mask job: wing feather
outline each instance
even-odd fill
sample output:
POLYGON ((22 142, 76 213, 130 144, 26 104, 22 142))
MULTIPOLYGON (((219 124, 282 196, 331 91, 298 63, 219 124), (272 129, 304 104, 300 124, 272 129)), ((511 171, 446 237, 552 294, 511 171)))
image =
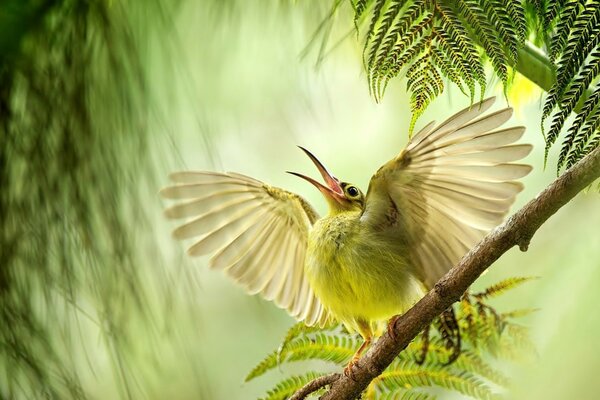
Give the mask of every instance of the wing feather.
POLYGON ((185 219, 184 223, 173 231, 173 235, 178 239, 195 239, 187 252, 192 256, 212 255, 209 262, 209 267, 223 270, 225 274, 251 294, 259 294, 287 311, 296 318, 310 325, 315 324, 323 325, 329 321, 329 314, 316 297, 304 273, 304 264, 309 231, 318 216, 309 204, 298 195, 269 186, 253 178, 232 172, 224 173, 203 171, 197 172, 175 172, 169 176, 174 184, 161 190, 161 195, 168 199, 179 200, 176 204, 166 209, 165 214, 168 218, 185 219))
POLYGON ((371 179, 361 220, 376 230, 386 232, 381 237, 391 241, 401 238, 410 244, 410 259, 426 285, 430 287, 491 229, 501 223, 516 196, 524 186, 516 180, 525 176, 532 170, 529 165, 515 163, 528 155, 532 149, 530 145, 514 143, 521 138, 524 132, 524 127, 512 127, 498 130, 512 116, 512 109, 508 108, 485 114, 495 102, 493 97, 459 112, 435 128, 430 124, 414 136, 405 149, 399 156, 385 164, 371 179))

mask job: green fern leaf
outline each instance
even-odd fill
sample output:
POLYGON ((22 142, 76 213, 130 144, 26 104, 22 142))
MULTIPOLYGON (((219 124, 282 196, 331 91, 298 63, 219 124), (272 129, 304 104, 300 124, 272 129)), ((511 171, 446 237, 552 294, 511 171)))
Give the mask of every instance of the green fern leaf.
POLYGON ((522 45, 527 38, 527 24, 523 7, 520 0, 507 0, 507 7, 510 18, 516 32, 518 42, 522 45))
POLYGON ((461 71, 460 67, 453 63, 447 58, 446 54, 436 48, 433 48, 431 56, 434 64, 441 72, 445 76, 452 82, 456 85, 463 94, 467 95, 467 94, 463 86, 463 82, 461 76, 461 71))
POLYGON ((456 370, 458 374, 461 371, 465 371, 483 378, 495 384, 506 387, 509 383, 509 379, 502 373, 496 370, 483 360, 484 359, 472 351, 464 350, 456 361, 452 364, 452 368, 456 370))
POLYGON ((467 373, 454 374, 447 369, 440 367, 429 366, 425 369, 418 366, 416 367, 408 362, 393 363, 393 365, 372 381, 371 385, 375 385, 378 392, 386 392, 403 391, 411 388, 436 386, 461 393, 470 396, 481 399, 493 399, 498 397, 491 390, 483 381, 467 373))
POLYGON ((574 143, 574 148, 569 157, 567 164, 567 168, 569 168, 575 164, 579 160, 589 153, 588 152, 594 149, 594 147, 589 147, 590 140, 600 127, 600 106, 595 108, 593 112, 588 117, 586 121, 586 125, 579 131, 574 143))
MULTIPOLYGON (((588 154, 593 150, 600 146, 600 129, 596 131, 595 135, 593 135, 591 139, 584 149, 583 154, 588 154)), ((598 188, 600 192, 600 181, 599 183, 599 187, 598 188)))
POLYGON ((507 66, 507 61, 493 26, 488 19, 486 14, 477 1, 473 0, 458 0, 457 3, 459 12, 474 30, 480 34, 479 38, 483 47, 489 56, 494 69, 505 85, 508 83, 507 66))
MULTIPOLYGON (((367 33, 367 35, 363 49, 363 60, 371 60, 375 55, 379 44, 374 41, 376 33, 375 29, 378 22, 380 18, 382 10, 387 0, 375 0, 372 13, 371 20, 367 33), (369 46, 371 46, 371 50, 368 52, 369 46), (364 56, 368 53, 368 57, 364 56)), ((366 61, 364 65, 367 65, 366 61)))
POLYGON ((417 2, 407 9, 406 13, 397 21, 391 29, 389 34, 381 45, 379 51, 376 51, 374 57, 368 60, 368 68, 371 91, 378 101, 383 95, 385 85, 381 84, 387 81, 391 78, 390 73, 396 74, 411 58, 400 57, 403 53, 407 53, 407 50, 413 48, 413 55, 419 52, 423 49, 424 41, 420 40, 430 27, 433 15, 429 12, 425 12, 423 2, 417 2))
POLYGON ((485 73, 477 50, 468 36, 463 26, 462 22, 456 15, 451 8, 446 5, 437 3, 437 9, 441 17, 441 25, 435 29, 438 35, 439 45, 443 47, 443 51, 457 64, 462 65, 462 75, 471 91, 471 101, 473 101, 474 91, 474 86, 473 79, 479 83, 482 96, 485 91, 486 83, 485 73))
MULTIPOLYGON (((597 84, 592 94, 585 102, 581 110, 577 115, 567 133, 567 140, 572 141, 571 150, 567 163, 568 167, 572 165, 583 156, 581 150, 587 144, 583 140, 584 136, 580 135, 580 129, 598 105, 600 101, 600 84, 597 84)), ((546 155, 548 152, 549 146, 547 143, 546 148, 546 155)), ((594 122, 592 119, 590 123, 594 122)))
MULTIPOLYGON (((598 2, 595 7, 586 9, 578 16, 576 21, 570 32, 570 35, 557 69, 557 82, 551 91, 557 93, 560 99, 569 84, 583 65, 585 60, 597 44, 600 43, 600 27, 598 23, 600 19, 600 2, 598 2)), ((548 104, 544 110, 547 111, 548 107, 555 104, 548 104)))
POLYGON ((540 310, 537 308, 525 308, 521 309, 518 309, 507 312, 505 312, 499 315, 504 319, 508 319, 519 318, 527 316, 535 312, 536 312, 540 310))
POLYGON ((388 32, 392 26, 393 22, 400 13, 402 6, 402 2, 398 1, 392 1, 388 8, 385 11, 379 23, 379 27, 376 34, 374 34, 371 40, 371 51, 369 55, 368 69, 373 69, 373 64, 382 57, 381 53, 386 54, 396 41, 398 37, 397 29, 401 29, 399 26, 407 28, 412 22, 419 17, 418 13, 420 9, 418 3, 410 8, 405 16, 401 19, 401 23, 394 25, 392 32, 388 32))
POLYGON ((355 27, 358 33, 359 21, 364 14, 368 7, 372 4, 373 0, 353 0, 355 1, 351 1, 355 14, 354 21, 355 27))
POLYGON ((309 372, 303 375, 293 376, 280 382, 274 387, 267 392, 266 397, 262 398, 264 400, 285 400, 292 396, 295 392, 301 388, 309 382, 319 377, 324 375, 324 373, 314 372, 309 372))
POLYGON ((538 278, 536 277, 512 277, 501 281, 487 288, 483 291, 472 295, 478 299, 487 299, 501 295, 505 293, 506 291, 511 290, 524 283, 538 278))
MULTIPOLYGON (((552 1, 549 1, 547 5, 543 8, 539 6, 537 7, 538 11, 538 15, 543 15, 543 27, 546 31, 553 24, 555 20, 558 16, 562 15, 562 10, 565 8, 566 0, 556 0, 552 1)), ((542 3, 542 0, 537 0, 536 3, 542 3)))
POLYGON ((496 356, 506 360, 513 360, 517 361, 530 359, 536 355, 536 351, 535 346, 530 337, 528 329, 523 326, 515 324, 509 324, 506 328, 506 332, 502 337, 501 344, 497 347, 496 356))
MULTIPOLYGON (((427 361, 423 364, 421 364, 424 369, 431 365, 435 367, 440 366, 448 368, 455 374, 459 374, 463 372, 469 372, 474 376, 478 376, 503 387, 508 385, 508 378, 500 372, 491 367, 483 358, 471 350, 463 349, 459 357, 451 365, 446 365, 447 360, 450 352, 439 340, 439 338, 430 338, 429 351, 427 354, 427 361)), ((413 362, 419 358, 421 342, 417 341, 413 341, 406 350, 398 356, 399 361, 409 362, 413 362)))
POLYGON ((383 393, 376 396, 378 397, 370 397, 369 398, 367 394, 366 400, 435 400, 438 398, 431 394, 414 390, 399 390, 395 392, 383 393))
POLYGON ((342 334, 336 334, 330 335, 320 332, 309 337, 307 336, 298 337, 294 340, 288 343, 283 349, 279 349, 271 353, 254 368, 246 377, 245 381, 251 380, 287 362, 309 360, 314 359, 331 362, 343 366, 347 364, 358 348, 357 340, 353 336, 342 334))
POLYGON ((397 43, 384 61, 379 74, 379 80, 377 98, 380 99, 383 95, 387 86, 387 82, 393 77, 397 75, 404 66, 409 65, 410 61, 415 59, 431 42, 431 38, 428 32, 432 21, 432 15, 428 13, 426 16, 405 39, 397 43), (400 57, 396 59, 396 56, 406 45, 410 41, 414 42, 412 46, 402 53, 400 57), (417 41, 412 39, 418 36, 420 36, 417 41))
MULTIPOLYGON (((591 54, 589 62, 585 66, 578 77, 573 82, 563 97, 561 104, 561 111, 569 115, 574 109, 579 100, 591 83, 600 73, 600 49, 597 49, 591 54)), ((557 169, 559 172, 566 160, 567 155, 573 146, 577 131, 569 130, 568 134, 565 137, 559 156, 557 169)), ((562 129, 562 124, 559 128, 562 129)))
POLYGON ((518 46, 517 35, 513 27, 510 14, 503 1, 495 0, 485 0, 481 2, 482 9, 486 14, 489 21, 493 24, 494 30, 498 35, 502 42, 508 49, 509 60, 511 65, 515 64, 517 57, 517 50, 518 46))
POLYGON ((566 0, 563 10, 562 8, 556 29, 556 33, 554 34, 549 55, 550 61, 555 61, 557 57, 562 51, 566 43, 572 26, 581 8, 585 4, 585 0, 566 0))
POLYGON ((413 132, 416 121, 424 111, 431 101, 443 91, 444 86, 442 78, 432 62, 431 53, 431 44, 430 42, 423 55, 418 59, 413 64, 408 70, 406 75, 407 79, 407 89, 411 94, 411 102, 410 102, 412 114, 409 130, 409 136, 413 132))

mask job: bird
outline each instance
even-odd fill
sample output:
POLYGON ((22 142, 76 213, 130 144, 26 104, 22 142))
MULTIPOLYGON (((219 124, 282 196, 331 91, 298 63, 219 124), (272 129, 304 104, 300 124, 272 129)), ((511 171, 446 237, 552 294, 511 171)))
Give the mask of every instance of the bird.
POLYGON ((488 113, 496 98, 492 97, 467 107, 440 124, 430 123, 410 138, 407 145, 398 155, 381 166, 371 177, 366 194, 354 184, 339 180, 307 149, 300 147, 315 165, 325 183, 296 172, 289 172, 315 185, 326 201, 329 213, 321 218, 309 202, 299 195, 236 172, 184 171, 170 174, 172 184, 160 191, 162 197, 177 202, 165 209, 166 217, 185 221, 172 232, 177 240, 193 239, 187 252, 191 257, 211 255, 208 267, 222 271, 250 294, 259 294, 309 326, 342 323, 349 331, 360 334, 364 341, 345 369, 348 373, 385 324, 408 310, 489 231, 501 223, 524 185, 518 180, 529 174, 533 167, 517 162, 531 153, 532 145, 515 143, 524 135, 525 127, 519 126, 498 129, 513 116, 511 107, 488 113))

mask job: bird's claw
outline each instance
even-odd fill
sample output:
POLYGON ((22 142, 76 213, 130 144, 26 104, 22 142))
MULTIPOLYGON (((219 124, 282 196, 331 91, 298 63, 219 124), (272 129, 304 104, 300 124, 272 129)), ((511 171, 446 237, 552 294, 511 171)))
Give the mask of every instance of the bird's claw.
POLYGON ((389 336, 396 342, 397 336, 394 329, 396 324, 396 323, 400 317, 400 315, 395 315, 397 316, 393 316, 388 322, 387 331, 389 336))
POLYGON ((344 369, 343 372, 345 376, 352 380, 356 382, 356 380, 354 376, 353 369, 355 367, 360 368, 359 364, 358 366, 359 357, 353 357, 352 359, 344 369))

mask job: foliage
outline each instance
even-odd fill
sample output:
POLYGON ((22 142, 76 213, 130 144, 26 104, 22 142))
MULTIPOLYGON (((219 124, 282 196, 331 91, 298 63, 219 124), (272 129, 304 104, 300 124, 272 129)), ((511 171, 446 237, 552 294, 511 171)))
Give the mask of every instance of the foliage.
POLYGON ((478 84, 482 97, 486 86, 486 79, 482 62, 485 54, 490 60, 496 72, 506 85, 509 78, 508 68, 515 65, 518 48, 524 44, 526 27, 523 9, 519 2, 510 2, 479 0, 463 0, 452 2, 428 0, 403 1, 399 0, 353 0, 356 21, 368 14, 370 21, 365 35, 364 58, 372 93, 377 100, 381 99, 390 80, 404 71, 407 81, 407 89, 411 94, 411 107, 412 111, 411 132, 415 122, 430 102, 444 90, 443 76, 451 81, 473 100, 478 84), (486 53, 481 53, 474 43, 480 44, 486 53))
POLYGON ((562 130, 566 132, 559 155, 557 169, 568 168, 600 144, 600 85, 600 2, 596 0, 461 0, 453 1, 431 0, 352 0, 357 31, 365 27, 363 55, 371 92, 377 101, 381 100, 390 80, 398 76, 404 76, 411 99, 412 118, 409 133, 413 130, 415 122, 433 99, 444 91, 444 79, 455 85, 473 101, 478 85, 482 96, 486 86, 486 75, 482 64, 487 58, 506 89, 510 81, 510 71, 521 71, 529 68, 522 49, 528 46, 526 39, 538 45, 548 56, 541 56, 550 71, 556 70, 554 83, 543 88, 548 91, 543 110, 542 127, 546 119, 552 119, 546 137, 546 156, 562 130), (573 124, 565 130, 567 118, 575 113, 573 124))
POLYGON ((557 172, 564 167, 568 168, 595 148, 600 144, 600 26, 600 1, 594 0, 586 1, 573 0, 554 3, 544 1, 545 17, 545 24, 556 27, 551 38, 550 58, 557 63, 556 81, 550 90, 544 104, 542 122, 551 117, 551 124, 546 136, 546 145, 545 154, 547 159, 550 148, 556 141, 560 133, 565 127, 567 118, 574 113, 576 118, 566 132, 559 154, 557 172))
MULTIPOLYGON (((151 243, 140 240, 133 227, 145 228, 148 222, 138 206, 145 197, 139 186, 130 184, 153 177, 148 158, 146 132, 152 109, 139 45, 134 30, 133 16, 140 13, 119 1, 97 0, 54 0, 34 1, 12 0, 3 3, 0 20, 3 33, 0 45, 0 247, 0 398, 82 398, 88 396, 79 381, 75 346, 81 339, 75 331, 80 317, 97 324, 102 333, 101 342, 110 356, 124 395, 130 396, 131 371, 128 367, 128 351, 136 340, 131 334, 132 315, 140 316, 142 325, 153 326, 143 282, 149 274, 140 268, 148 260, 140 254, 152 255, 154 268, 161 269, 151 243)), ((152 28, 161 31, 161 19, 166 10, 157 8, 156 2, 145 2, 144 14, 152 28)))
MULTIPOLYGON (((490 399, 499 397, 495 388, 507 385, 507 378, 492 365, 492 359, 520 359, 535 353, 525 327, 515 323, 512 319, 528 314, 524 309, 500 314, 487 303, 488 299, 501 295, 532 278, 509 278, 477 293, 466 293, 455 308, 462 348, 458 357, 452 362, 453 351, 440 325, 440 318, 432 325, 437 328, 432 334, 428 328, 424 334, 414 340, 382 374, 372 381, 365 394, 365 399, 404 399, 427 400, 435 398, 428 390, 435 387, 456 392, 479 399, 490 399)), ((331 326, 322 330, 299 323, 290 328, 282 345, 263 360, 248 374, 246 380, 252 380, 284 364, 297 361, 318 360, 343 367, 348 363, 361 343, 360 337, 349 333, 340 326, 331 326)), ((315 377, 320 373, 310 372, 308 374, 285 379, 268 392, 267 399, 285 398, 308 382, 307 375, 315 377)))

